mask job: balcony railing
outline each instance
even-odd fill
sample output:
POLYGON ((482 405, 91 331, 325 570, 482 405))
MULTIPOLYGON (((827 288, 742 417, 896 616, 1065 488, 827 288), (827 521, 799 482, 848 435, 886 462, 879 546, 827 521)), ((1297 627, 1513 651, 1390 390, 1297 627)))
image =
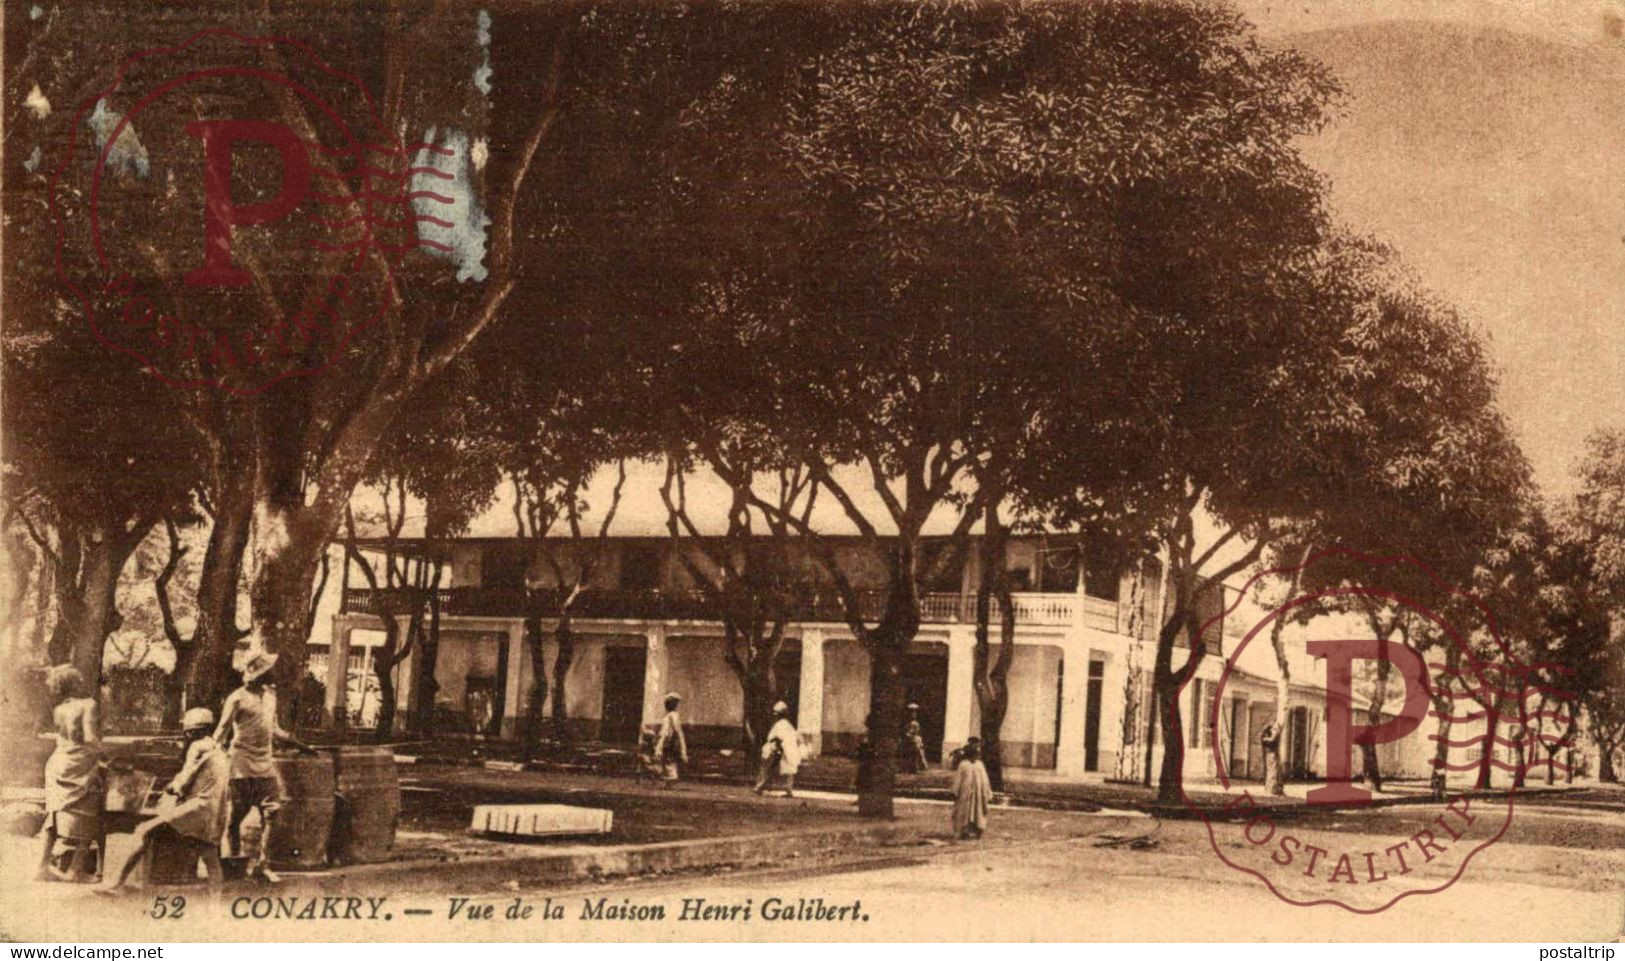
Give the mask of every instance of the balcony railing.
MULTIPOLYGON (((572 605, 576 618, 715 621, 721 618, 714 599, 699 591, 616 590, 584 590, 572 605)), ((561 599, 557 592, 530 591, 520 588, 473 587, 443 589, 438 592, 441 615, 451 616, 517 617, 536 610, 546 618, 556 612, 561 599)), ((1085 625, 1113 633, 1119 628, 1116 602, 1069 593, 1018 593, 1014 595, 1017 623, 1029 625, 1070 625, 1081 613, 1085 625)), ((975 617, 974 596, 951 593, 929 593, 921 597, 921 619, 928 623, 974 623, 975 617)), ((838 593, 818 591, 801 599, 796 620, 840 623, 846 618, 838 593)), ((380 615, 392 607, 404 614, 401 602, 385 593, 353 588, 344 596, 344 612, 380 615)), ((865 620, 876 621, 883 613, 886 595, 879 591, 860 592, 860 609, 865 620)))

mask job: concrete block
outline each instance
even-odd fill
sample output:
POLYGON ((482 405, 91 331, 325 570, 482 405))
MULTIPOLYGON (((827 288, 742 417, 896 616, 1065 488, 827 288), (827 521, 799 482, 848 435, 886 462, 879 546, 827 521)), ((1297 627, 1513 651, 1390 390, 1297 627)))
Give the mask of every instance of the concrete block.
POLYGON ((552 804, 534 804, 530 805, 479 805, 474 808, 471 829, 475 833, 544 837, 598 834, 608 834, 612 827, 613 811, 604 809, 552 804))

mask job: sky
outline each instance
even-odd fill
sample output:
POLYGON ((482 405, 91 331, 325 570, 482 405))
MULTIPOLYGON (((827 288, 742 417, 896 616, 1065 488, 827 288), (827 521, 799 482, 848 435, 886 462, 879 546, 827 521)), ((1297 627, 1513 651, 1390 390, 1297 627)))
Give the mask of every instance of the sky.
POLYGON ((1420 20, 1440 23, 1490 26, 1561 42, 1588 43, 1602 39, 1608 15, 1625 18, 1625 3, 1620 0, 1296 0, 1232 0, 1234 6, 1255 23, 1263 35, 1283 35, 1336 27, 1357 26, 1392 20, 1420 20))
POLYGON ((1500 370, 1500 399, 1545 492, 1558 495, 1572 489, 1572 468, 1586 433, 1603 426, 1625 427, 1625 28, 1625 0, 1239 0, 1235 3, 1267 39, 1303 49, 1325 61, 1343 80, 1350 98, 1344 114, 1328 131, 1303 144, 1308 159, 1331 178, 1333 210, 1348 223, 1395 245, 1421 279, 1481 327, 1500 370))

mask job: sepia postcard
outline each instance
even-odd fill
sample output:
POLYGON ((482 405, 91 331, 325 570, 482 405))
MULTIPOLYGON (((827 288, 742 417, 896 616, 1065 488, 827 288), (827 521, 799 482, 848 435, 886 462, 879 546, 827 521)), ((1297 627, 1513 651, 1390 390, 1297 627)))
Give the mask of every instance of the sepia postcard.
POLYGON ((4 5, 0 265, 0 740, 0 939, 41 944, 525 942, 1539 942, 1592 958, 1625 935, 1625 73, 1624 0, 163 0, 12 0, 4 5))

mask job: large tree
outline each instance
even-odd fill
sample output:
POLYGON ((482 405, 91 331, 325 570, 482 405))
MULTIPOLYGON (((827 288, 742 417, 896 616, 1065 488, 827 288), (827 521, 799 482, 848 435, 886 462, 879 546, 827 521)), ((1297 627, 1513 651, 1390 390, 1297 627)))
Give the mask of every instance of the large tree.
MULTIPOLYGON (((1319 235, 1318 185, 1293 152, 1293 138, 1319 125, 1332 84, 1298 55, 1263 48, 1240 18, 1196 3, 856 7, 846 42, 806 61, 784 111, 740 84, 691 122, 705 144, 757 117, 769 126, 725 140, 728 181, 702 198, 733 212, 785 197, 785 212, 758 218, 713 285, 756 309, 711 311, 703 317, 753 346, 761 373, 742 389, 771 388, 752 409, 760 430, 801 461, 885 568, 884 601, 869 618, 835 563, 826 565, 846 603, 847 625, 870 653, 875 695, 869 733, 878 763, 860 802, 865 813, 887 815, 901 724, 901 660, 920 623, 921 540, 936 515, 962 530, 974 524, 996 492, 979 490, 974 466, 993 464, 1022 444, 1038 410, 1076 409, 1072 436, 1107 431, 1121 443, 1095 447, 1103 474, 1127 472, 1139 401, 1170 383, 1156 365, 1138 365, 1152 341, 1192 366, 1208 366, 1235 326, 1213 321, 1249 312, 1283 254, 1311 245, 1319 235), (747 321, 766 304, 777 321, 769 327, 747 321)), ((1189 393, 1175 403, 1192 407, 1210 399, 1189 393)))
POLYGON ((817 486, 804 470, 783 466, 774 471, 769 511, 759 509, 752 503, 764 462, 750 459, 737 443, 704 444, 729 492, 724 533, 707 537, 691 511, 687 492, 692 456, 678 450, 669 455, 661 495, 668 512, 667 525, 679 564, 723 625, 723 656, 742 687, 741 735, 747 758, 753 758, 763 744, 774 719, 773 704, 790 696, 779 673, 789 626, 806 611, 815 583, 805 572, 799 529, 805 529, 816 502, 817 486), (790 522, 789 517, 800 517, 800 528, 790 522))
POLYGON ((1625 429, 1600 429, 1587 438, 1584 456, 1577 465, 1578 489, 1562 506, 1558 518, 1566 541, 1583 554, 1589 571, 1591 604, 1602 611, 1607 621, 1606 636, 1582 687, 1581 700, 1587 718, 1588 732, 1598 751, 1599 777, 1608 782, 1618 781, 1615 758, 1625 743, 1625 429))
MULTIPOLYGON (((1495 403, 1495 379, 1478 334, 1454 312, 1384 266, 1380 255, 1374 263, 1362 256, 1350 269, 1372 272, 1340 331, 1333 327, 1321 364, 1306 367, 1312 378, 1302 396, 1322 399, 1304 411, 1305 442, 1334 457, 1335 471, 1303 475, 1318 486, 1312 499, 1299 503, 1277 559, 1291 557, 1304 569, 1294 572, 1298 590, 1328 595, 1302 616, 1344 611, 1360 618, 1377 638, 1398 641, 1423 656, 1459 657, 1449 634, 1416 618, 1418 606, 1441 610, 1451 606, 1456 592, 1469 587, 1486 555, 1517 522, 1529 495, 1528 467, 1495 403), (1407 557, 1404 563, 1373 563, 1369 557, 1407 557), (1323 552, 1332 547, 1350 548, 1364 555, 1323 552)), ((1391 695, 1392 662, 1380 657, 1370 664, 1365 696, 1368 726, 1379 723, 1391 695)), ((1362 773, 1373 790, 1380 790, 1382 775, 1374 745, 1362 745, 1362 773)), ((1436 689, 1434 708, 1448 715, 1449 696, 1436 689)), ((1271 633, 1285 678, 1280 639, 1281 620, 1271 633)), ((1285 696, 1280 692, 1277 724, 1285 730, 1285 696)))
MULTIPOLYGON (((170 380, 199 385, 178 390, 187 421, 203 438, 218 550, 205 560, 205 581, 220 588, 200 592, 200 630, 191 678, 196 700, 217 698, 227 684, 238 574, 248 568, 255 629, 291 678, 304 674, 305 614, 319 562, 375 452, 428 385, 510 309, 511 321, 543 330, 560 318, 587 316, 641 344, 659 324, 657 291, 629 296, 618 257, 662 224, 627 215, 635 198, 668 186, 658 146, 700 94, 731 83, 735 70, 783 71, 761 41, 782 52, 808 36, 794 21, 838 23, 835 12, 582 3, 490 13, 410 3, 374 10, 221 4, 188 29, 224 25, 240 34, 315 35, 311 45, 272 43, 246 48, 251 73, 233 74, 239 96, 185 100, 144 113, 115 137, 117 115, 106 126, 132 200, 124 212, 149 218, 119 264, 144 287, 185 291, 151 310, 144 330, 199 335, 163 371, 170 380), (252 80, 308 67, 307 55, 340 64, 373 90, 376 118, 366 117, 366 135, 403 142, 373 161, 403 168, 413 202, 399 212, 412 224, 347 219, 338 226, 365 234, 359 261, 338 256, 317 228, 332 211, 281 231, 238 228, 231 236, 234 261, 250 282, 208 301, 180 281, 197 251, 163 247, 197 234, 192 218, 170 230, 166 217, 193 218, 204 208, 203 177, 165 174, 196 159, 163 153, 159 145, 197 145, 185 125, 227 119, 281 125, 303 141, 320 143, 331 119, 279 83, 252 90, 252 80), (363 292, 379 306, 376 318, 352 338, 310 329, 309 319, 363 292), (411 252, 365 246, 374 225, 411 252), (337 281, 348 265, 360 280, 353 288, 337 281), (230 119, 208 113, 220 103, 232 104, 230 119)), ((106 58, 86 45, 100 37, 42 32, 6 88, 26 91, 35 76, 52 104, 77 105, 107 82, 98 72, 106 58)), ((371 172, 321 175, 323 201, 344 206, 372 201, 371 172)), ((174 44, 172 17, 119 18, 132 51, 174 44)), ((46 169, 61 166, 83 132, 71 110, 60 109, 54 135, 41 141, 46 169)), ((278 168, 258 152, 241 151, 236 175, 244 188, 272 195, 278 168)), ((84 233, 89 215, 82 195, 62 191, 58 207, 70 232, 84 233)), ((680 255, 675 232, 652 255, 680 255)), ((116 100, 101 107, 100 118, 129 106, 116 100)), ((350 122, 366 111, 352 96, 350 122)), ((207 43, 227 44, 231 34, 212 34, 207 43)), ((90 18, 114 18, 112 5, 90 18)))
MULTIPOLYGON (((117 605, 119 579, 127 561, 160 520, 186 513, 197 476, 196 441, 167 395, 150 393, 139 375, 54 316, 40 317, 28 311, 9 311, 4 350, 6 401, 4 408, 5 523, 15 538, 27 534, 38 560, 36 582, 52 586, 54 618, 46 653, 48 663, 72 663, 93 686, 100 677, 105 643, 122 622, 117 605)), ((43 622, 47 610, 35 611, 43 622)))

